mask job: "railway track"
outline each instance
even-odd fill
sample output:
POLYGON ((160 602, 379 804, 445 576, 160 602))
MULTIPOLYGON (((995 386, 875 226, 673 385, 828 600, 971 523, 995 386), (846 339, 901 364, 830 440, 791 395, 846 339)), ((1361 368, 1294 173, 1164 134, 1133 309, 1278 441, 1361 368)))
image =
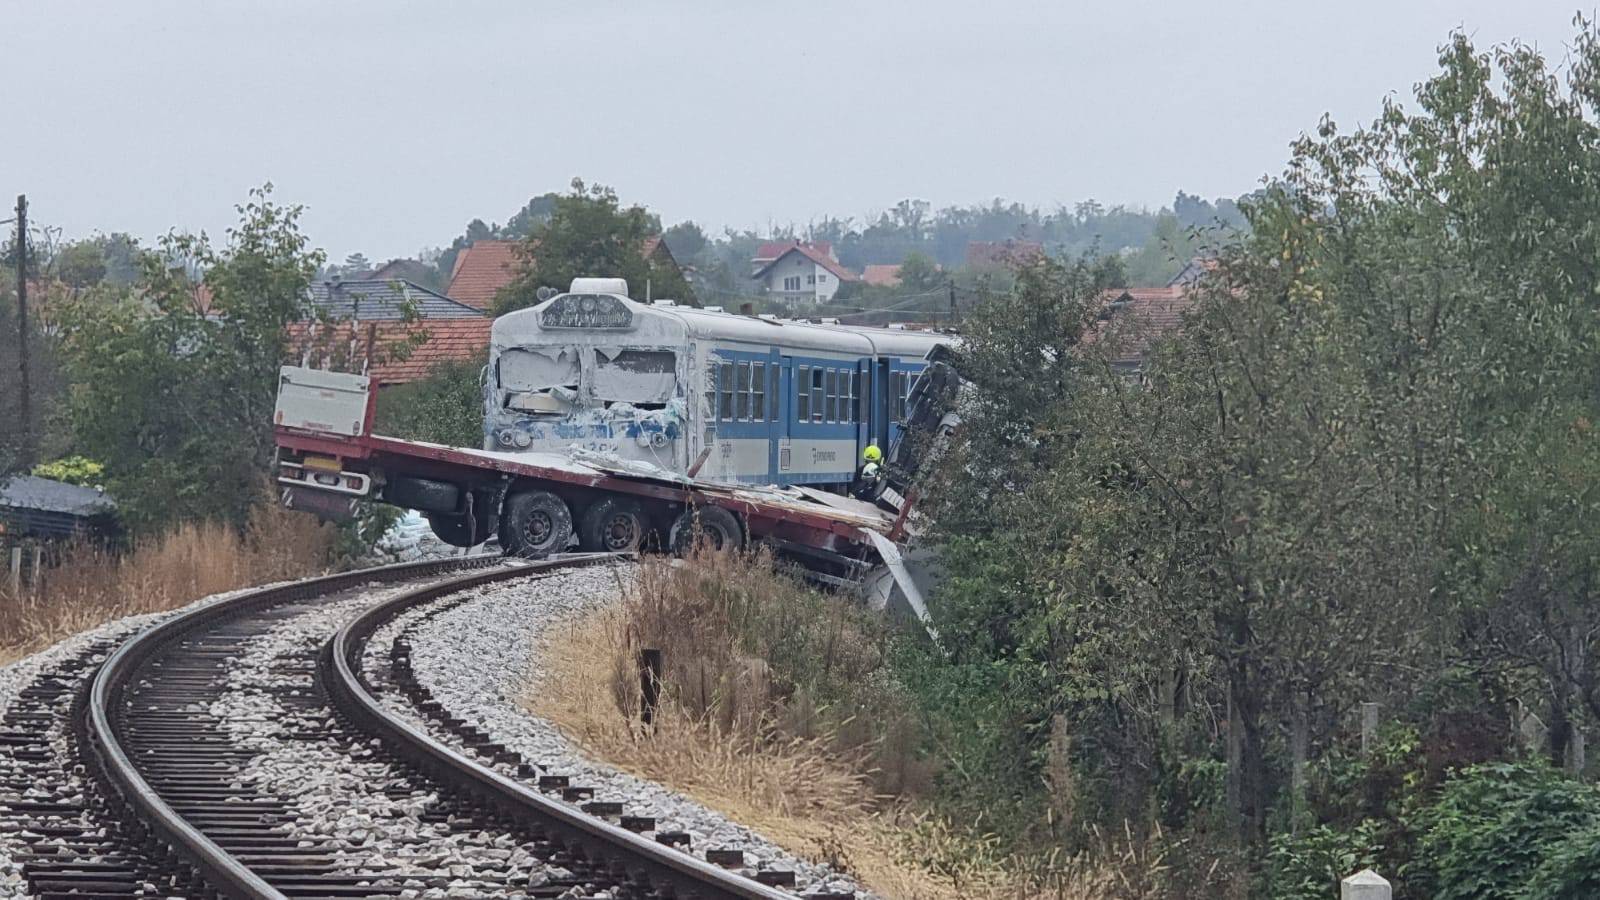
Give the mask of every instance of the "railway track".
POLYGON ((103 641, 41 673, 0 718, 0 823, 34 897, 610 897, 793 898, 783 872, 758 873, 767 884, 720 868, 739 861, 712 852, 709 862, 670 848, 674 834, 649 836, 654 822, 606 804, 583 805, 586 790, 515 756, 432 702, 410 674, 404 632, 389 651, 390 670, 374 680, 362 672, 361 655, 376 631, 400 613, 477 585, 514 578, 536 578, 595 559, 572 558, 508 567, 483 558, 384 567, 258 590, 186 611, 117 645, 103 641), (393 812, 404 840, 384 839, 383 823, 339 809, 307 810, 358 794, 393 812), (319 767, 332 768, 298 789, 295 778, 319 767), (329 639, 334 612, 349 622, 329 639), (396 711, 395 693, 410 705, 410 716, 396 711))

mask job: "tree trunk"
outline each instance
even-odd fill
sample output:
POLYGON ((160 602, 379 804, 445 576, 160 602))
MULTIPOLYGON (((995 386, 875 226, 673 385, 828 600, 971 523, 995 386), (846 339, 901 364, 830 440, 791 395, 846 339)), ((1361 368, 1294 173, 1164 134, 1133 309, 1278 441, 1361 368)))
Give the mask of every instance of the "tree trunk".
POLYGON ((1241 843, 1249 844, 1257 842, 1263 837, 1265 774, 1260 728, 1260 701, 1250 682, 1248 664, 1242 659, 1236 659, 1229 664, 1228 699, 1228 802, 1235 815, 1241 843))

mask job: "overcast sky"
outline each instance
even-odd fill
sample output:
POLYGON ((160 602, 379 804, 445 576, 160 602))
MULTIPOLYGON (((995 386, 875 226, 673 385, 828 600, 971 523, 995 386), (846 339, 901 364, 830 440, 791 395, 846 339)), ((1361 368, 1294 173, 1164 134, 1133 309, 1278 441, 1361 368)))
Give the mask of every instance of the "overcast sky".
POLYGON ((1085 199, 1159 207, 1180 189, 1210 197, 1245 192, 1283 164, 1288 143, 1328 111, 1345 126, 1372 117, 1386 93, 1403 94, 1436 67, 1436 46, 1462 26, 1483 45, 1519 38, 1563 58, 1575 7, 1559 2, 1364 0, 1312 4, 1267 0, 1174 3, 976 2, 583 2, 98 2, 0 0, 0 89, 7 125, 0 147, 0 201, 27 192, 35 219, 74 236, 121 229, 147 239, 174 227, 222 232, 250 186, 273 181, 280 199, 306 205, 305 230, 336 259, 355 249, 379 260, 447 243, 474 217, 502 222, 533 194, 563 189, 574 175, 608 184, 673 221, 757 228, 833 215, 862 217, 912 196, 942 205, 1002 198, 1046 206, 1085 199))

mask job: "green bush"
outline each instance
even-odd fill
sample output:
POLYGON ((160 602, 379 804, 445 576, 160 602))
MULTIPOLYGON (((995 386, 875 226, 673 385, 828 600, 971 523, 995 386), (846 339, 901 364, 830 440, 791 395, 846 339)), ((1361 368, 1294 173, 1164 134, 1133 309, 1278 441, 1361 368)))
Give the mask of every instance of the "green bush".
POLYGON ((1375 866, 1382 851, 1381 824, 1373 820, 1363 820, 1351 829, 1342 830, 1322 824, 1297 834, 1279 834, 1272 837, 1268 855, 1267 896, 1275 900, 1324 900, 1337 895, 1340 880, 1353 872, 1375 866))
POLYGON ((99 485, 103 479, 104 471, 103 464, 79 455, 74 455, 36 465, 32 470, 32 475, 76 485, 93 487, 99 485))
POLYGON ((1600 828, 1600 791, 1570 778, 1539 762, 1481 764, 1461 771, 1445 783, 1437 800, 1419 810, 1410 825, 1418 835, 1416 856, 1403 874, 1409 894, 1445 900, 1490 900, 1555 896, 1594 896, 1580 887, 1593 882, 1600 867, 1583 865, 1598 857, 1592 837, 1600 828), (1554 893, 1534 892, 1535 885, 1549 885, 1554 893), (1592 836, 1588 846, 1576 840, 1583 833, 1592 836))
POLYGON ((1573 832, 1551 848, 1521 895, 1531 900, 1583 900, 1600 896, 1600 822, 1573 832))

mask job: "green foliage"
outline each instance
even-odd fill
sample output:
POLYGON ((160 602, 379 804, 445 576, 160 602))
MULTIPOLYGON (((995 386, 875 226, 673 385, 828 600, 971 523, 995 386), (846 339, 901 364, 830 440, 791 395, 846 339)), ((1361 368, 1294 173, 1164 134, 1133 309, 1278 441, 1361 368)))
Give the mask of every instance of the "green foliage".
POLYGON ((1347 830, 1339 830, 1322 824, 1298 834, 1281 834, 1273 837, 1268 851, 1267 896, 1274 900, 1326 900, 1337 895, 1341 879, 1362 869, 1374 867, 1382 851, 1380 822, 1365 820, 1347 830))
POLYGON ((32 470, 32 475, 81 486, 98 486, 102 481, 105 468, 103 464, 82 456, 75 455, 36 465, 32 470))
POLYGON ((287 325, 303 316, 307 288, 322 260, 298 231, 299 208, 272 202, 269 187, 253 192, 224 248, 216 249, 202 236, 169 235, 145 258, 137 293, 89 292, 62 311, 63 354, 72 385, 66 408, 76 450, 104 463, 106 486, 117 499, 125 520, 137 530, 152 530, 181 519, 215 519, 243 526, 251 506, 261 498, 273 444, 271 419, 287 325), (196 274, 211 296, 208 307, 199 303, 196 274))
POLYGON ((1580 834, 1600 831, 1600 792, 1535 762, 1485 764, 1464 770, 1445 784, 1437 801, 1421 809, 1409 825, 1419 833, 1416 856, 1404 874, 1410 891, 1441 900, 1502 900, 1506 898, 1551 896, 1530 891, 1536 871, 1544 884, 1572 884, 1574 877, 1593 877, 1593 869, 1586 875, 1570 868, 1584 856, 1581 849, 1566 842, 1580 834))
POLYGON ((534 227, 522 248, 525 270, 496 300, 497 315, 535 304, 540 286, 565 291, 575 277, 625 277, 634 296, 643 300, 647 290, 652 298, 670 298, 693 303, 694 296, 678 268, 643 255, 647 241, 661 233, 660 220, 641 206, 623 207, 615 191, 602 185, 586 186, 580 179, 573 179, 571 193, 556 198, 548 219, 534 227))
POLYGON ((925 255, 919 252, 913 252, 907 256, 901 264, 900 273, 901 286, 904 291, 923 292, 937 289, 945 283, 945 277, 938 265, 925 255))
POLYGON ((483 442, 483 400, 481 386, 481 374, 485 360, 469 362, 449 362, 436 365, 425 378, 409 384, 388 387, 379 392, 374 427, 379 434, 462 447, 480 447, 483 442))
POLYGON ((1600 896, 1600 821, 1571 832, 1551 847, 1520 894, 1529 900, 1585 900, 1600 896))
MULTIPOLYGON (((1013 804, 1039 776, 1046 722, 1060 714, 1072 723, 1083 781, 1108 786, 1084 812, 1104 822, 1149 805, 1152 790, 1181 797, 1190 760, 1226 760, 1227 817, 1238 840, 1262 853, 1277 809, 1323 817, 1327 845, 1420 807, 1446 761, 1504 757, 1513 702, 1550 723, 1552 751, 1577 766, 1575 732, 1600 718, 1600 491, 1599 302, 1592 262, 1600 253, 1592 211, 1600 206, 1600 38, 1583 22, 1562 80, 1528 47, 1480 53, 1459 35, 1443 50, 1439 75, 1419 86, 1415 112, 1391 103, 1374 125, 1344 135, 1330 121, 1298 144, 1284 178, 1242 205, 1249 229, 1199 236, 1219 244, 1216 269, 1196 284, 1179 333, 1150 336, 1140 315, 1098 306, 1112 267, 1043 263, 1021 273, 1014 288, 971 309, 962 348, 964 426, 925 490, 948 572, 932 608, 940 634, 961 636, 919 660, 918 685, 928 717, 969 733, 940 746, 962 804, 1013 804), (1390 758, 1335 767, 1351 738, 1343 728, 1366 698, 1405 718, 1390 758), (1295 796, 1290 780, 1294 729, 1304 729, 1313 797, 1295 796), (1335 796, 1325 782, 1343 780, 1358 796, 1335 796), (1127 376, 1137 350, 1144 361, 1137 380, 1127 376)), ((1377 835, 1386 854, 1427 839, 1436 869, 1472 844, 1442 825, 1377 835)), ((1542 857, 1543 828, 1582 825, 1573 809, 1526 802, 1522 876, 1542 857)), ((1462 862, 1438 883, 1479 896, 1462 862)), ((1196 223, 1172 220, 1174 238, 1196 223)))

